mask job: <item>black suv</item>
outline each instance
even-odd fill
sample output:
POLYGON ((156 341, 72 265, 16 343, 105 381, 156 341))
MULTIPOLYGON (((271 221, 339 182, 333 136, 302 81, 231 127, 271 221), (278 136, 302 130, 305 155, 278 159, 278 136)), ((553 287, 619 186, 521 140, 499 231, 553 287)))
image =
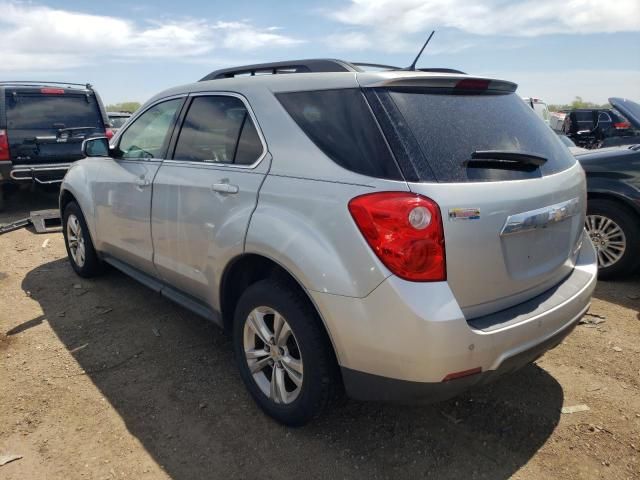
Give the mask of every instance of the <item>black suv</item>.
POLYGON ((585 148, 598 148, 606 145, 607 140, 613 138, 634 136, 635 134, 629 121, 616 108, 608 108, 604 109, 578 109, 561 111, 566 114, 562 128, 562 132, 572 139, 577 146, 585 148))
MULTIPOLYGON (((56 184, 60 183, 71 163, 82 158, 81 147, 83 140, 91 136, 109 136, 108 119, 103 105, 97 93, 90 85, 48 82, 0 82, 0 185, 7 183, 21 183, 56 184)), ((0 190, 0 204, 2 194, 0 190)))

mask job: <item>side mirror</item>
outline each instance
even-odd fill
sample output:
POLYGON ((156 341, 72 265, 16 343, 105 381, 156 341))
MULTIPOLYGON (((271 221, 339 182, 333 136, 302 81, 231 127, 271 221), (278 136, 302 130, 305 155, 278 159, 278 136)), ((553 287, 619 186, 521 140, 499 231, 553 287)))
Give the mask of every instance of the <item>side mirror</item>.
POLYGON ((109 157, 109 142, 107 137, 93 137, 85 140, 82 145, 82 152, 85 157, 109 157))

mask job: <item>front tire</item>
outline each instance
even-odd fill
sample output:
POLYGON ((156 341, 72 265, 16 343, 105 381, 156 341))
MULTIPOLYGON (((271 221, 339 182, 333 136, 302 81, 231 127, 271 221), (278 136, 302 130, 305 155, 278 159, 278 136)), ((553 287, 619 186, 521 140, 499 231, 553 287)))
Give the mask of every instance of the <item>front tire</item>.
POLYGON ((279 422, 289 426, 300 426, 321 415, 335 397, 339 382, 336 362, 330 342, 315 311, 304 296, 285 284, 267 278, 252 285, 240 297, 234 318, 233 333, 234 350, 241 377, 251 395, 264 412, 279 422))
POLYGON ((638 252, 640 245, 640 230, 637 217, 622 204, 608 199, 593 199, 588 202, 587 215, 585 226, 598 255, 599 277, 605 279, 623 276, 632 273, 638 266, 640 259, 638 252))
POLYGON ((76 202, 71 202, 65 206, 63 214, 63 234, 68 257, 72 267, 77 274, 82 277, 89 278, 102 273, 103 269, 103 265, 101 261, 98 257, 92 242, 87 224, 80 208, 76 202))

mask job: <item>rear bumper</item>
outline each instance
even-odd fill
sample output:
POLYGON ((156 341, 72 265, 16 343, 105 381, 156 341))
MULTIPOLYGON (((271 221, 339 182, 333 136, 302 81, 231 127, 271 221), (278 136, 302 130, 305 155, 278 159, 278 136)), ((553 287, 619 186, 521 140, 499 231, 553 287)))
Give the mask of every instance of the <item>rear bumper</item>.
POLYGON ((14 165, 8 168, 2 175, 3 179, 19 183, 30 182, 35 182, 39 184, 60 184, 72 163, 57 163, 55 164, 14 165))
POLYGON ((597 278, 596 252, 585 234, 573 272, 558 285, 525 303, 469 322, 464 316, 446 282, 426 284, 405 281, 391 276, 368 296, 360 299, 310 292, 328 328, 342 369, 346 390, 353 398, 373 400, 420 401, 445 399, 475 385, 488 382, 533 360, 558 343, 569 333, 588 308, 597 278), (443 381, 448 374, 481 368, 482 373, 455 380, 443 381))
POLYGON ((395 379, 374 375, 345 368, 341 369, 344 382, 348 393, 351 397, 359 400, 388 402, 412 404, 422 404, 440 401, 453 397, 473 387, 477 387, 494 381, 503 375, 513 372, 534 361, 546 352, 559 344, 567 335, 571 333, 582 315, 577 317, 567 326, 544 341, 503 361, 497 369, 484 372, 457 379, 444 382, 415 382, 395 379))

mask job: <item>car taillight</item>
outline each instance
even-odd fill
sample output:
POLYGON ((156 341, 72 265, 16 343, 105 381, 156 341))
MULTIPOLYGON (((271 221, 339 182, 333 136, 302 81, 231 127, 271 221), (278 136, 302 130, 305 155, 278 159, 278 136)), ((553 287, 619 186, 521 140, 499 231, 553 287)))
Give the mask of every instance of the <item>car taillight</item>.
POLYGON ((52 94, 57 95, 66 93, 64 92, 66 91, 62 88, 51 88, 47 87, 49 88, 41 88, 40 91, 43 94, 52 94))
POLYGON ((395 275, 410 281, 446 281, 445 247, 443 227, 439 207, 432 199, 408 192, 382 192, 362 195, 351 200, 347 206, 356 224, 369 245, 380 259, 395 275))
POLYGON ((628 122, 617 122, 619 123, 614 123, 613 125, 615 129, 627 129, 631 128, 631 124, 628 122))
POLYGON ((0 129, 0 161, 10 161, 10 155, 8 137, 5 129, 0 129))
POLYGON ((114 134, 113 130, 110 128, 106 128, 105 131, 105 135, 109 141, 112 137, 113 139, 114 134))
POLYGON ((457 82, 454 88, 456 90, 465 90, 480 91, 487 90, 489 86, 490 81, 483 79, 464 79, 457 82))

